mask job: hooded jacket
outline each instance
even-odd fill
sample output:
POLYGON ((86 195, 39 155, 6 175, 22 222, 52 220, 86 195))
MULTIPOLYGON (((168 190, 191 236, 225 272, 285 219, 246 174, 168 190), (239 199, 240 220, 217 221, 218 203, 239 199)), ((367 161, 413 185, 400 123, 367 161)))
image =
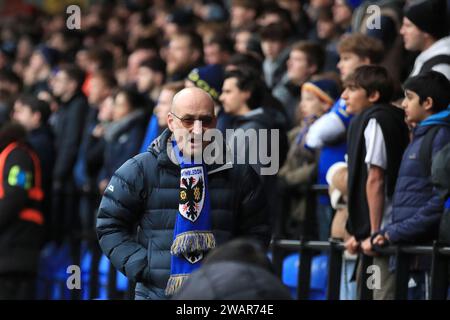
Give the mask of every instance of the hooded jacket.
MULTIPOLYGON (((417 75, 423 72, 428 71, 421 68, 429 61, 436 56, 445 55, 450 57, 450 36, 446 37, 442 38, 437 41, 430 47, 424 51, 419 54, 416 59, 414 65, 413 70, 410 75, 410 77, 417 75)), ((440 63, 435 65, 430 69, 440 72, 445 75, 450 80, 450 63, 440 63)))
POLYGON ((450 140, 450 109, 431 116, 424 120, 419 125, 414 131, 412 141, 405 151, 400 167, 393 200, 392 223, 385 227, 384 232, 387 232, 391 242, 396 243, 423 243, 430 242, 437 239, 440 218, 442 214, 445 200, 441 198, 437 189, 433 187, 432 180, 428 170, 419 159, 419 153, 422 146, 422 142, 427 132, 434 126, 438 125, 441 127, 434 137, 432 144, 432 159, 450 140))
POLYGON ((99 180, 105 179, 109 180, 115 171, 127 160, 138 153, 142 142, 144 138, 147 121, 147 117, 144 110, 136 110, 120 120, 112 123, 106 129, 104 137, 105 143, 103 167, 99 175, 99 180))

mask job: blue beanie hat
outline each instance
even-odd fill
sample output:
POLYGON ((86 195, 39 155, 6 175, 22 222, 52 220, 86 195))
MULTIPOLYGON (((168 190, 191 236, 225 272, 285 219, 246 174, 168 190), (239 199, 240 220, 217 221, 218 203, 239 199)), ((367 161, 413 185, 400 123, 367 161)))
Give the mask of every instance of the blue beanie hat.
POLYGON ((339 96, 339 92, 337 83, 330 79, 321 79, 321 80, 305 82, 302 86, 302 90, 307 90, 312 92, 321 100, 330 105, 332 105, 339 96))
POLYGON ((350 7, 352 10, 353 11, 364 1, 362 0, 345 0, 346 3, 348 7, 350 7))
POLYGON ((187 79, 193 82, 195 86, 200 88, 204 90, 211 95, 212 99, 218 100, 221 93, 222 86, 224 79, 224 72, 222 66, 217 64, 212 65, 208 65, 201 67, 193 69, 188 75, 187 79))

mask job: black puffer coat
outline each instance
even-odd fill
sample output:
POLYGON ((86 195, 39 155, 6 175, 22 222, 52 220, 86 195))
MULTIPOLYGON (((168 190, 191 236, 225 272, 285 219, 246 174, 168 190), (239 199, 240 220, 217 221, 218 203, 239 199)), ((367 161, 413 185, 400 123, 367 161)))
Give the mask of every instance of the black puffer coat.
MULTIPOLYGON (((147 152, 140 154, 129 160, 116 171, 103 196, 98 213, 97 232, 101 248, 115 266, 130 279, 137 282, 136 291, 136 299, 166 299, 164 292, 170 273, 171 258, 170 250, 178 207, 180 168, 171 161, 167 154, 167 143, 172 133, 166 129, 152 144, 147 152)), ((270 234, 265 213, 266 202, 262 192, 259 178, 249 166, 239 165, 212 165, 207 167, 211 209, 212 229, 218 246, 232 238, 240 236, 249 236, 259 239, 267 246, 270 234)))

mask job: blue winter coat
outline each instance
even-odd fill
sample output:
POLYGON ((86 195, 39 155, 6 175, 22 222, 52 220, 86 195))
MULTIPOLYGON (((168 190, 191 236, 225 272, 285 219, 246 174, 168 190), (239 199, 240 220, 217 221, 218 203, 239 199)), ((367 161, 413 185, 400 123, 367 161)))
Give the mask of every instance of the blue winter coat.
POLYGON ((439 197, 439 193, 433 186, 431 177, 427 172, 419 158, 419 151, 426 133, 434 125, 438 124, 443 125, 434 137, 432 148, 432 157, 450 141, 450 115, 445 118, 442 118, 438 121, 424 121, 414 131, 412 141, 405 151, 400 167, 393 200, 392 223, 385 227, 384 232, 387 232, 391 242, 396 243, 400 242, 405 243, 420 243, 429 242, 437 238, 440 218, 443 211, 444 200, 439 197))
POLYGON ((146 114, 144 110, 137 110, 123 119, 113 123, 107 128, 104 136, 105 142, 104 159, 103 166, 99 174, 98 180, 109 180, 117 169, 126 161, 131 157, 139 153, 140 147, 144 138, 146 128, 147 118, 146 114))
MULTIPOLYGON (((152 144, 147 152, 139 154, 126 162, 114 174, 104 194, 98 211, 97 232, 101 248, 115 266, 130 279, 136 282, 136 299, 166 299, 164 292, 170 273, 171 261, 170 250, 179 202, 179 190, 180 168, 169 159, 166 149, 171 133, 167 129, 152 144)), ((212 230, 219 245, 237 236, 251 236, 267 244, 270 236, 265 209, 266 201, 263 194, 259 177, 248 165, 216 165, 207 166, 209 190, 211 205, 212 230)))

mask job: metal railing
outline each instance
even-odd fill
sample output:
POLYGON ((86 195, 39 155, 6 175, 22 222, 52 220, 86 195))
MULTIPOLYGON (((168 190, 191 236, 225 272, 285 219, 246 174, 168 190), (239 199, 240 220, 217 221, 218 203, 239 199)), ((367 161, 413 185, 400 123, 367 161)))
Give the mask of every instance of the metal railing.
MULTIPOLYGON (((283 260, 286 253, 294 251, 299 252, 301 258, 299 263, 297 293, 298 300, 308 299, 311 274, 311 266, 312 258, 319 252, 328 252, 328 268, 327 289, 326 296, 328 300, 339 300, 340 296, 340 290, 342 266, 343 252, 345 250, 343 242, 338 239, 331 239, 328 241, 311 241, 276 239, 271 244, 273 262, 280 278, 281 276, 283 260)), ((416 246, 404 245, 390 246, 377 249, 377 253, 381 255, 396 255, 395 278, 396 282, 395 293, 395 299, 403 300, 407 299, 408 293, 408 288, 410 261, 411 257, 417 255, 431 255, 432 260, 431 271, 431 285, 429 298, 432 300, 446 300, 449 284, 448 275, 450 255, 450 247, 442 246, 436 242, 431 246, 416 246)), ((363 300, 372 300, 372 290, 362 284, 358 299, 363 300)), ((372 257, 360 253, 360 257, 363 270, 367 270, 367 267, 372 264, 372 257)), ((365 272, 361 272, 361 283, 365 284, 369 275, 365 272)))

